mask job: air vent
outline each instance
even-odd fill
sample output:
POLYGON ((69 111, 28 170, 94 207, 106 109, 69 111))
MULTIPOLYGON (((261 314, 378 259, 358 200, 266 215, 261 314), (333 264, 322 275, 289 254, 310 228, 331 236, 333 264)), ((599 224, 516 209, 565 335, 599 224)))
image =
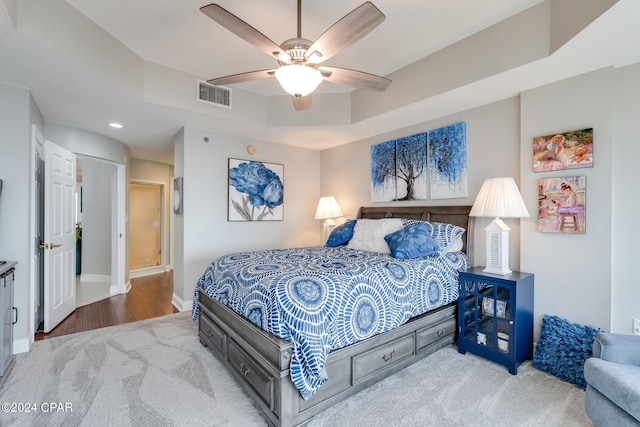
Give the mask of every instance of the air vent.
POLYGON ((198 100, 204 102, 226 107, 231 108, 231 90, 229 89, 218 86, 215 86, 203 81, 198 80, 198 100))

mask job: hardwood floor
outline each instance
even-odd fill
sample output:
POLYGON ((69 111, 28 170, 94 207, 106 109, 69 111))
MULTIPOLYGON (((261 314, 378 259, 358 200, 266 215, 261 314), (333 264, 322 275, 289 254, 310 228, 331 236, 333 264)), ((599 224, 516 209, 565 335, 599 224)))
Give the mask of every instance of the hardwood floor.
POLYGON ((127 294, 117 295, 101 301, 78 308, 48 334, 36 333, 35 337, 36 341, 84 331, 142 320, 179 312, 171 303, 173 291, 173 271, 131 279, 131 289, 127 294))

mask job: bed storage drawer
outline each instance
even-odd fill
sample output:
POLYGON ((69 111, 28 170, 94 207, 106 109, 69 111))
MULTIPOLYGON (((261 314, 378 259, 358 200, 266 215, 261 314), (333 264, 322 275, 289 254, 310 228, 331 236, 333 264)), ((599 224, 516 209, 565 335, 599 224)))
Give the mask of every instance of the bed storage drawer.
POLYGON ((456 321, 454 318, 450 318, 445 321, 432 326, 428 328, 417 331, 417 339, 416 346, 418 353, 422 349, 438 341, 448 337, 455 337, 456 327, 456 321))
POLYGON ((199 333, 200 338, 204 340, 207 345, 211 345, 217 349, 221 354, 224 354, 224 346, 226 335, 206 314, 201 311, 199 319, 200 324, 199 333))
POLYGON ((352 371, 354 384, 367 379, 367 377, 396 364, 401 361, 414 355, 415 343, 415 335, 411 334, 381 345, 354 357, 352 361, 353 365, 352 371))
POLYGON ((230 364, 235 371, 240 374, 253 389, 267 405, 272 411, 274 408, 274 383, 275 379, 270 375, 246 352, 232 339, 228 339, 228 359, 230 364))

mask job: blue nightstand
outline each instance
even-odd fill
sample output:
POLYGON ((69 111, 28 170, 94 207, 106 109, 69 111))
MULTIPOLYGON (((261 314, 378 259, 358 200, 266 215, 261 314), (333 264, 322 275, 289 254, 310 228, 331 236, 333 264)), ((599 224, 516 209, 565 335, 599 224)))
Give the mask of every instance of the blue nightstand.
POLYGON ((510 275, 499 275, 483 272, 483 267, 474 267, 459 273, 458 338, 458 351, 463 354, 468 351, 506 366, 511 374, 517 374, 517 368, 524 361, 532 358, 533 342, 534 274, 513 271, 510 275))

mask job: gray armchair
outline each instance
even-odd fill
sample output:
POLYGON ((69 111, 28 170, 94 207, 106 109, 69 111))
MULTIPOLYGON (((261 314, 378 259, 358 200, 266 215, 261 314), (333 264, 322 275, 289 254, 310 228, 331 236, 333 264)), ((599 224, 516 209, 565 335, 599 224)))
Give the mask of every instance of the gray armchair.
POLYGON ((593 357, 586 360, 584 367, 584 376, 587 383, 585 402, 586 413, 597 427, 613 426, 617 427, 626 426, 640 426, 640 336, 608 333, 599 332, 595 337, 593 347, 593 357))

